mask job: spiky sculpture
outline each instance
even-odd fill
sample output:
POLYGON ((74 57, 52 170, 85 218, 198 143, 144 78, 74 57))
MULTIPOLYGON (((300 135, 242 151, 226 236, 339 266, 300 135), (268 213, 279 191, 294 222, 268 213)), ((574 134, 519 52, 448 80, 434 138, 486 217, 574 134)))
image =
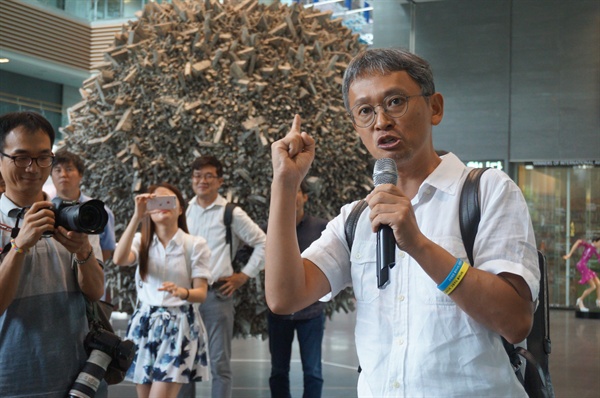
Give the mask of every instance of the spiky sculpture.
MULTIPOLYGON (((313 191, 306 211, 330 219, 343 204, 363 197, 370 186, 367 156, 354 133, 344 109, 341 93, 342 74, 349 60, 363 47, 354 35, 330 14, 294 5, 289 7, 276 2, 266 7, 255 0, 221 3, 214 0, 174 1, 170 4, 148 3, 136 21, 130 21, 115 38, 114 46, 105 53, 105 62, 98 66, 100 73, 84 82, 80 91, 84 100, 69 110, 70 124, 63 129, 65 146, 84 157, 90 171, 84 181, 85 190, 105 202, 115 212, 117 236, 123 231, 133 211, 133 196, 151 184, 167 180, 185 192, 191 191, 191 161, 200 154, 212 154, 223 161, 225 169, 223 190, 228 199, 238 202, 257 223, 266 222, 271 179, 270 144, 288 133, 294 113, 299 113, 304 120, 302 128, 317 140, 317 149, 309 180, 313 191)), ((236 336, 266 335, 265 304, 261 278, 255 278, 236 293, 236 336)), ((132 274, 108 267, 108 286, 120 310, 132 311, 135 291, 132 274)), ((329 305, 327 312, 353 309, 351 291, 344 291, 329 305)))

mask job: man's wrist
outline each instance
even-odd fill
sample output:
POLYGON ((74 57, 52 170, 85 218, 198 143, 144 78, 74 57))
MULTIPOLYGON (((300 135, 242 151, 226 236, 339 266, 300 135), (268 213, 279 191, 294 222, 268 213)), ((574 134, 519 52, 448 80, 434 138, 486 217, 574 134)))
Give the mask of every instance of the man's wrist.
POLYGON ((244 284, 245 283, 250 279, 250 276, 242 271, 238 273, 243 280, 244 284))
POLYGON ((75 253, 75 262, 79 265, 81 265, 85 263, 91 259, 93 255, 94 251, 93 252, 93 248, 90 244, 89 249, 88 249, 82 252, 82 251, 75 253))
POLYGON ((14 238, 10 240, 11 248, 13 250, 20 254, 26 253, 28 250, 28 248, 26 248, 20 245, 16 242, 16 238, 14 238))

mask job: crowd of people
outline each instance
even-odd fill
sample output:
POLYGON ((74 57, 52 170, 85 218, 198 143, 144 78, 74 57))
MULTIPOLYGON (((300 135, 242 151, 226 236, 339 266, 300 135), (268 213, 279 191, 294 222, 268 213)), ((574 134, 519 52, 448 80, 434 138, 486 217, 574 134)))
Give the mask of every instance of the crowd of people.
POLYGON ((361 372, 357 388, 359 397, 442 396, 526 396, 504 351, 500 336, 512 343, 524 341, 531 328, 540 279, 535 240, 527 205, 518 187, 506 174, 491 169, 481 180, 482 218, 473 251, 475 262, 469 266, 458 226, 458 194, 469 170, 452 152, 440 157, 433 148, 432 128, 442 122, 445 98, 436 90, 428 61, 402 49, 369 49, 355 56, 344 73, 342 96, 354 129, 374 159, 390 158, 396 162, 398 183, 378 185, 366 198, 368 206, 357 221, 353 246, 347 242, 345 224, 355 203, 346 204, 331 223, 303 212, 310 195, 304 183, 317 149, 314 139, 301 128, 301 116, 295 115, 288 135, 272 144, 273 174, 268 226, 259 227, 240 206, 234 208, 230 227, 224 223, 227 200, 218 193, 224 181, 222 161, 210 155, 198 157, 192 164, 191 186, 196 196, 186 202, 179 188, 161 180, 133 198, 134 212, 125 230, 115 245, 114 217, 108 208, 109 222, 101 235, 87 234, 56 226, 52 203, 42 188, 50 174, 60 198, 81 202, 91 199, 79 190, 86 167, 79 157, 65 150, 53 154, 54 129, 41 115, 27 111, 0 116, 0 169, 7 188, 0 198, 1 244, 0 279, 0 395, 4 397, 65 397, 87 359, 83 341, 88 331, 83 296, 96 301, 104 295, 103 263, 111 257, 115 265, 134 268, 138 303, 129 322, 127 336, 138 348, 125 378, 136 384, 138 397, 194 396, 194 382, 212 380, 212 398, 232 397, 231 345, 234 319, 233 295, 264 268, 272 369, 269 381, 272 397, 289 397, 290 346, 297 332, 304 375, 304 397, 322 396, 321 345, 325 321, 322 301, 351 285, 357 301, 356 343, 361 372), (396 265, 389 272, 390 285, 380 290, 376 282, 377 232, 382 226, 392 227, 396 265), (254 250, 240 273, 233 270, 232 256, 243 243, 254 250), (158 209, 149 205, 160 197, 169 198, 158 209))

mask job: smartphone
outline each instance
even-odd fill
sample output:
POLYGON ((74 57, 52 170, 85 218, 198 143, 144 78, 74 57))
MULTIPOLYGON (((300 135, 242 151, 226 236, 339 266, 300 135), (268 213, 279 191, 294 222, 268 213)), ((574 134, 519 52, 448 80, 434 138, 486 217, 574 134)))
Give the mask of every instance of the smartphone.
POLYGON ((160 210, 165 210, 174 209, 176 206, 176 196, 157 196, 148 200, 147 205, 147 211, 160 210))

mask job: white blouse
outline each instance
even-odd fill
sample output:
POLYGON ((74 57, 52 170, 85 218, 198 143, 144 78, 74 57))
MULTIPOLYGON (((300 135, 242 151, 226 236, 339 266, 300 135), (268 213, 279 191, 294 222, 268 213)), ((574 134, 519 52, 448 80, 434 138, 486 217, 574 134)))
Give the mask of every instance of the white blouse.
MULTIPOLYGON (((148 269, 146 280, 142 280, 138 266, 135 276, 138 300, 152 306, 179 306, 189 303, 164 291, 158 291, 163 282, 169 281, 188 289, 192 288, 192 278, 206 278, 209 285, 213 282, 209 266, 210 250, 204 238, 187 234, 179 229, 165 248, 155 235, 149 248, 148 257, 148 269)), ((137 232, 133 240, 131 249, 136 257, 135 266, 138 262, 141 239, 141 233, 137 232)))

